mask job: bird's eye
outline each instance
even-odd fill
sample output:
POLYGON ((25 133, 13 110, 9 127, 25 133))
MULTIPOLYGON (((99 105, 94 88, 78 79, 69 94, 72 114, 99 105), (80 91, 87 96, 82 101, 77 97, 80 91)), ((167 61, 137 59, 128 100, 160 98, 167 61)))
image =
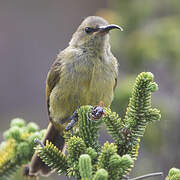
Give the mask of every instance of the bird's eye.
POLYGON ((95 31, 93 30, 95 29, 88 27, 86 27, 85 30, 86 33, 89 34, 95 31))

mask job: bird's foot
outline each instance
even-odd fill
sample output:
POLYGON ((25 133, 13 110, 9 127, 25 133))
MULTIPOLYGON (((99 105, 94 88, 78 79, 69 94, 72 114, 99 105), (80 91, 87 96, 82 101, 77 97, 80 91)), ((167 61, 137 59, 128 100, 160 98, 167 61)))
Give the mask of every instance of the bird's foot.
POLYGON ((90 113, 90 117, 88 114, 88 119, 92 121, 94 121, 98 120, 106 114, 104 108, 105 107, 99 106, 94 106, 91 111, 90 113))
POLYGON ((68 123, 68 124, 65 128, 66 132, 67 131, 71 130, 73 135, 73 130, 72 129, 75 125, 78 120, 78 114, 77 110, 73 113, 72 117, 71 115, 69 119, 71 119, 70 123, 68 123))

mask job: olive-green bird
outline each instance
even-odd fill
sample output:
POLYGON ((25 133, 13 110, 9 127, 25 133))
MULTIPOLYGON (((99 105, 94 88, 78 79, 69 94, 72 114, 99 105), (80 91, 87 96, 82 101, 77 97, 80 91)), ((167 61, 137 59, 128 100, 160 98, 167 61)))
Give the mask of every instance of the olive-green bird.
MULTIPOLYGON (((109 41, 109 31, 113 29, 118 29, 122 30, 122 28, 116 25, 111 24, 109 25, 103 18, 95 16, 90 16, 85 19, 73 35, 68 47, 59 53, 50 70, 47 76, 46 89, 47 104, 50 122, 45 136, 43 139, 43 143, 45 143, 47 139, 57 146, 62 151, 65 144, 63 136, 63 132, 68 122, 68 119, 79 106, 86 105, 97 105, 101 100, 106 107, 110 106, 113 99, 113 95, 117 80, 118 68, 118 64, 116 59, 111 52, 109 41)), ((29 174, 32 175, 38 175, 36 174, 46 175, 51 172, 50 168, 42 162, 35 152, 30 165, 29 174)))

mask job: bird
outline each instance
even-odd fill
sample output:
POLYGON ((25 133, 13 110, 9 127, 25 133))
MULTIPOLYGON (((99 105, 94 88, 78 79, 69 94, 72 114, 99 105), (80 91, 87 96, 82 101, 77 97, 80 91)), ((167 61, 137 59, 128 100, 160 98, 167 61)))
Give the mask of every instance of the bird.
MULTIPOLYGON (((83 105, 89 105, 96 106, 101 100, 104 104, 104 106, 109 107, 113 99, 114 91, 117 84, 118 68, 118 62, 112 53, 109 41, 109 31, 115 29, 124 30, 120 26, 113 24, 109 24, 104 18, 97 16, 89 16, 83 20, 83 21, 72 36, 72 37, 67 48, 59 52, 48 73, 46 83, 46 98, 48 114, 50 121, 44 137, 41 143, 45 144, 47 140, 51 141, 61 152, 65 146, 65 141, 63 137, 64 130, 69 121, 69 118, 77 108, 83 105)), ((51 173, 51 169, 46 165, 42 161, 37 155, 37 152, 35 152, 30 163, 29 170, 29 175, 39 175, 46 176, 51 173)))

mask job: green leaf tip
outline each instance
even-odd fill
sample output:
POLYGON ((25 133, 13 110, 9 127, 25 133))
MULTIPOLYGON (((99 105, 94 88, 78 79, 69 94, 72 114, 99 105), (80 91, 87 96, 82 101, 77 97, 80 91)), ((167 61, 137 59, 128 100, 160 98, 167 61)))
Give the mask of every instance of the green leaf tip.
POLYGON ((16 118, 11 120, 10 127, 14 127, 15 126, 20 127, 24 127, 25 125, 25 120, 20 118, 16 118))
POLYGON ((74 159, 78 159, 80 155, 85 153, 86 149, 86 146, 82 138, 74 136, 70 138, 67 143, 67 149, 70 156, 74 159))
POLYGON ((17 126, 14 126, 10 128, 9 131, 9 137, 15 139, 16 141, 20 141, 21 139, 22 132, 22 128, 21 128, 17 126))
POLYGON ((152 93, 153 92, 154 92, 158 90, 158 86, 157 83, 153 82, 151 82, 150 84, 149 82, 149 87, 148 87, 152 93))
POLYGON ((21 162, 23 164, 28 163, 28 161, 32 158, 30 157, 31 151, 29 144, 26 142, 22 142, 18 144, 17 149, 17 157, 20 163, 21 162))
POLYGON ((35 123, 31 122, 27 124, 27 131, 30 133, 35 132, 39 130, 39 126, 35 123))
POLYGON ((92 160, 96 160, 96 159, 98 155, 99 154, 95 151, 96 150, 90 147, 86 149, 86 153, 90 156, 92 160))
POLYGON ((169 172, 167 178, 166 176, 166 180, 179 180, 180 178, 180 169, 175 168, 171 168, 169 172))
POLYGON ((84 154, 80 156, 79 161, 79 167, 80 175, 82 179, 92 179, 92 168, 91 159, 89 155, 85 154, 84 154))
POLYGON ((133 165, 134 162, 130 155, 127 154, 122 156, 120 161, 121 167, 125 170, 129 168, 133 165))
POLYGON ((121 161, 122 158, 117 154, 117 146, 113 143, 109 144, 107 141, 102 148, 101 152, 98 159, 98 169, 105 169, 108 173, 109 176, 111 180, 115 180, 119 179, 124 175, 126 174, 130 167, 127 163, 125 168, 125 165, 123 168, 121 161))
POLYGON ((85 143, 82 138, 75 136, 73 136, 68 140, 67 145, 67 149, 68 155, 67 160, 68 158, 68 163, 69 167, 67 171, 68 171, 68 176, 70 177, 74 177, 78 179, 80 178, 79 165, 79 159, 80 155, 85 154, 86 152, 86 148, 87 148, 85 144, 85 143))
POLYGON ((175 168, 171 168, 169 172, 169 175, 172 176, 179 173, 180 175, 180 169, 175 168))
POLYGON ((151 122, 158 121, 161 119, 161 115, 160 110, 159 110, 155 108, 153 109, 149 109, 146 114, 147 122, 151 122))
POLYGON ((67 162, 66 156, 60 151, 57 147, 47 140, 46 143, 47 144, 43 147, 39 146, 36 147, 36 151, 37 151, 39 157, 41 158, 43 162, 49 166, 52 170, 55 169, 58 174, 61 175, 62 173, 66 173, 68 167, 67 162))
POLYGON ((109 162, 110 163, 110 167, 114 168, 118 166, 119 166, 119 165, 121 158, 118 154, 115 154, 111 156, 109 162))
POLYGON ((104 169, 99 169, 96 173, 93 178, 93 180, 107 180, 108 178, 108 172, 104 169))
POLYGON ((99 168, 103 168, 107 170, 108 168, 109 170, 109 161, 111 156, 116 154, 117 150, 117 146, 113 143, 109 144, 109 142, 106 142, 102 148, 101 152, 98 159, 98 166, 99 168))
POLYGON ((134 161, 133 160, 130 156, 131 155, 125 155, 121 157, 117 154, 115 154, 110 157, 109 165, 110 169, 108 170, 109 174, 110 175, 112 180, 120 179, 123 175, 125 175, 130 171, 133 166, 134 161))
POLYGON ((154 76, 153 73, 149 72, 143 72, 141 73, 137 76, 145 79, 149 81, 153 81, 154 80, 154 76))

